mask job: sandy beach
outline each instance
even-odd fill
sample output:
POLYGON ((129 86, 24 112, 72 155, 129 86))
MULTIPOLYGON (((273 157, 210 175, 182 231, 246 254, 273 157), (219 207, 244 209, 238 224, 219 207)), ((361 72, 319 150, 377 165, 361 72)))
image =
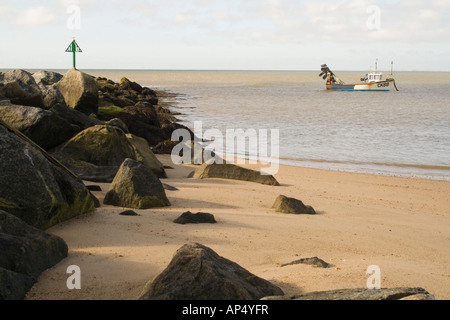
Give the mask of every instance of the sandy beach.
MULTIPOLYGON (((93 212, 65 222, 46 230, 65 239, 69 249, 68 257, 42 274, 25 299, 88 300, 94 299, 133 300, 138 298, 145 284, 164 270, 179 247, 188 242, 197 242, 209 247, 222 256, 235 262, 256 275, 277 284, 287 295, 314 291, 366 287, 367 277, 366 270, 371 265, 379 265, 381 272, 381 286, 386 288, 401 287, 422 287, 439 299, 450 299, 450 182, 407 178, 389 177, 313 169, 282 165, 275 176, 281 186, 270 186, 247 182, 217 179, 201 180, 185 178, 196 167, 191 165, 175 166, 168 155, 157 155, 161 162, 174 168, 166 170, 168 177, 162 181, 180 190, 166 192, 172 207, 143 210, 135 210, 140 216, 119 216, 123 208, 102 205, 93 212), (299 199, 316 210, 317 215, 293 215, 277 213, 271 207, 279 194, 299 199), (172 222, 185 211, 212 213, 215 217, 217 224, 177 224, 172 222), (68 290, 66 268, 71 265, 78 265, 81 271, 81 289, 68 290), (333 265, 326 269, 300 264, 281 267, 295 259, 317 257, 333 265)), ((93 192, 102 203, 109 184, 86 182, 86 185, 100 185, 103 191, 93 192)), ((246 163, 245 167, 254 168, 258 166, 246 163)))

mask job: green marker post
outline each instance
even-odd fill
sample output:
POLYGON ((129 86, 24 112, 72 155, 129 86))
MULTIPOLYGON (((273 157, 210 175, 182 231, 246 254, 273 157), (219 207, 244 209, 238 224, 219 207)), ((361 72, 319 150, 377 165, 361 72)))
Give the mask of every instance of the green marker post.
POLYGON ((73 54, 73 68, 76 69, 76 52, 82 52, 81 48, 78 45, 75 40, 74 38, 73 40, 67 48, 65 52, 72 52, 73 54))

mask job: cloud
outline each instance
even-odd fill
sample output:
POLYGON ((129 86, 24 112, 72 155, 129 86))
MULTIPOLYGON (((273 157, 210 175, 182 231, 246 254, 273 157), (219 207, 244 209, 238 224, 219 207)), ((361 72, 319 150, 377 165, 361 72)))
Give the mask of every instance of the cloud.
POLYGON ((50 8, 42 6, 38 6, 36 7, 32 7, 28 9, 24 12, 19 14, 16 19, 16 23, 19 25, 48 25, 53 23, 57 20, 55 15, 50 8))

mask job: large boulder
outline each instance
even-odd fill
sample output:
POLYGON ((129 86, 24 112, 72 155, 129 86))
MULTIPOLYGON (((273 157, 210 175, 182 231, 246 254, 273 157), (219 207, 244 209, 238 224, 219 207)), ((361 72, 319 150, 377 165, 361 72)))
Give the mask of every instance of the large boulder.
POLYGON ((157 159, 155 155, 152 151, 147 141, 143 138, 130 134, 125 134, 128 140, 132 146, 135 152, 135 156, 134 159, 143 163, 147 168, 151 169, 154 174, 159 178, 167 178, 166 173, 163 164, 157 159))
POLYGON ((140 300, 255 300, 260 299, 266 296, 283 295, 283 291, 278 287, 268 281, 258 277, 240 266, 234 262, 220 256, 210 248, 197 243, 188 243, 181 247, 176 253, 167 268, 153 280, 148 282, 141 293, 140 300))
POLYGON ((57 83, 62 79, 63 75, 56 72, 48 71, 41 70, 33 73, 32 75, 34 79, 42 93, 43 104, 44 108, 48 109, 56 104, 65 102, 64 98, 57 86, 57 83))
POLYGON ((52 71, 41 70, 33 73, 32 76, 38 86, 46 86, 55 84, 59 82, 63 77, 63 75, 59 73, 52 71))
POLYGON ((4 73, 0 78, 0 82, 3 86, 0 86, 0 94, 10 99, 12 104, 16 104, 39 107, 43 107, 44 105, 41 91, 32 74, 24 70, 17 69, 15 70, 10 70, 4 73))
MULTIPOLYGON (((145 138, 150 145, 153 146, 164 140, 170 139, 170 137, 162 127, 160 123, 154 107, 147 102, 138 102, 138 103, 130 105, 124 107, 123 112, 109 115, 102 115, 103 120, 107 121, 113 118, 117 118, 123 121, 123 122, 127 127, 130 133, 140 137, 145 138)), ((128 103, 134 103, 133 101, 128 103)))
POLYGON ((83 113, 69 107, 64 103, 59 103, 52 106, 53 107, 48 110, 69 122, 70 124, 78 126, 82 130, 83 130, 96 125, 102 124, 102 121, 94 117, 88 116, 83 113))
POLYGON ((418 288, 400 287, 398 288, 392 288, 370 289, 365 288, 347 289, 314 292, 310 292, 297 295, 285 296, 270 296, 264 298, 264 300, 408 300, 408 297, 413 297, 418 298, 418 296, 422 297, 422 300, 434 300, 434 297, 423 288, 418 288))
POLYGON ((258 171, 245 168, 232 164, 223 164, 211 163, 205 162, 199 167, 195 170, 193 178, 198 179, 216 178, 237 180, 248 181, 259 183, 267 185, 278 186, 279 184, 277 180, 271 175, 263 175, 258 171))
POLYGON ((48 150, 59 145, 72 137, 81 130, 79 127, 71 124, 64 119, 49 111, 36 107, 24 106, 5 103, 3 102, 0 106, 0 118, 7 123, 24 134, 44 149, 48 150))
POLYGON ((164 178, 166 177, 165 171, 162 164, 154 155, 146 141, 125 133, 121 129, 116 126, 106 125, 97 125, 84 130, 66 142, 51 151, 54 156, 72 170, 83 179, 98 182, 111 182, 115 173, 126 158, 134 159, 143 162, 157 177, 164 178), (112 178, 108 180, 111 176, 113 172, 112 178), (89 172, 88 176, 84 175, 89 172), (91 179, 96 176, 95 180, 91 179))
POLYGON ((74 68, 69 70, 57 84, 57 86, 64 98, 65 102, 68 106, 88 115, 93 114, 97 114, 98 110, 98 85, 95 78, 74 68))
POLYGON ((146 209, 154 207, 159 207, 170 206, 170 203, 166 196, 163 186, 159 179, 154 175, 152 171, 145 167, 142 163, 132 159, 126 159, 120 167, 104 199, 104 204, 137 209, 146 209))
POLYGON ((272 207, 273 208, 278 212, 292 214, 316 214, 315 210, 310 206, 309 205, 305 205, 302 201, 294 198, 287 197, 283 195, 279 195, 275 201, 272 207))
POLYGON ((0 209, 0 300, 14 300, 23 299, 28 291, 36 281, 38 276, 45 270, 53 266, 67 256, 68 252, 68 248, 64 240, 54 235, 49 234, 27 224, 20 219, 0 209))
POLYGON ((84 184, 64 168, 48 154, 38 149, 32 144, 10 131, 0 122, 0 152, 2 160, 0 164, 0 209, 15 215, 36 228, 45 229, 58 223, 90 211, 94 210, 94 204, 89 191, 84 184))

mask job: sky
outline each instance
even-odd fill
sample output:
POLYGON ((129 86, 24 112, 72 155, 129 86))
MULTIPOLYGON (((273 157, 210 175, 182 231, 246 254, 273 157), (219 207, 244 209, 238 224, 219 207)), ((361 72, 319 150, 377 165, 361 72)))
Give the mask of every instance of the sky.
POLYGON ((229 70, 320 70, 320 65, 325 63, 333 70, 369 70, 378 58, 378 70, 390 70, 392 60, 396 71, 450 71, 450 0, 213 0, 129 0, 125 1, 105 0, 0 0, 0 69, 67 69, 72 67, 72 55, 64 52, 74 37, 83 52, 77 55, 77 69, 229 70))

